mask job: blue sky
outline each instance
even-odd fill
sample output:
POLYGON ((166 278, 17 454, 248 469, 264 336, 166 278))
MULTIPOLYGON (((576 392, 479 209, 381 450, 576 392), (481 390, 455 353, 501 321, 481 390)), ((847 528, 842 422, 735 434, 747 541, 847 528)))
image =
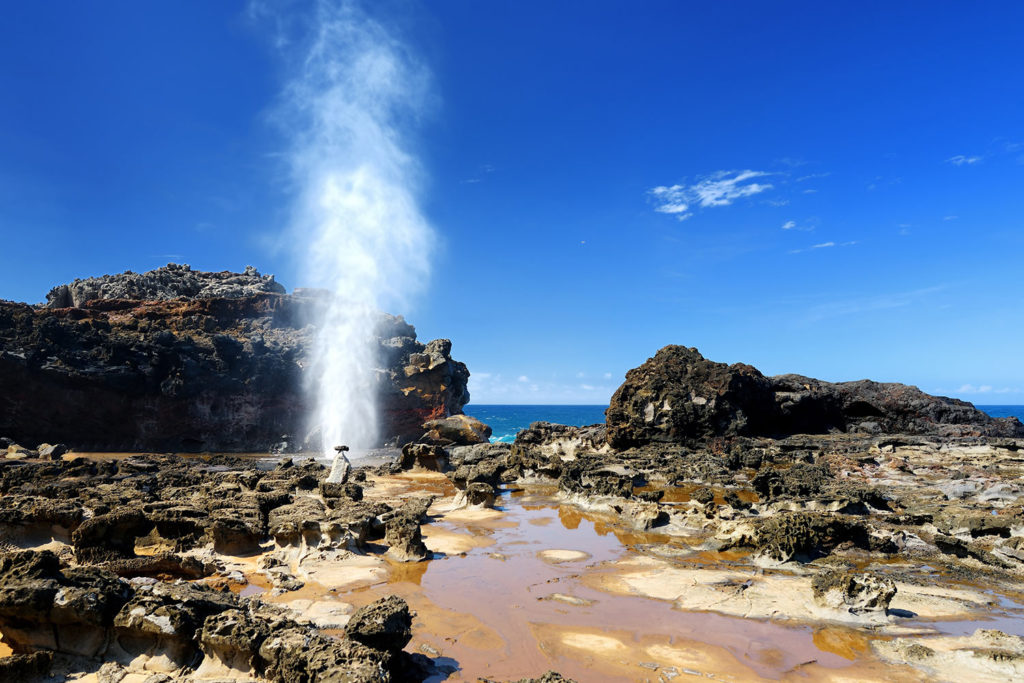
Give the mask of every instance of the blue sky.
MULTIPOLYGON (((670 342, 695 346, 712 360, 749 362, 768 374, 795 372, 831 380, 872 379, 904 382, 978 403, 1024 403, 1024 276, 1024 99, 1019 27, 1024 24, 1024 5, 1016 2, 800 3, 539 3, 450 1, 375 4, 374 15, 403 39, 429 73, 430 106, 403 133, 423 172, 422 208, 437 234, 429 285, 402 311, 424 338, 449 337, 474 375, 471 386, 476 403, 602 403, 630 369, 670 342)), ((40 302, 53 284, 107 272, 142 271, 173 261, 218 271, 254 264, 290 287, 303 286, 295 259, 281 238, 291 193, 282 159, 282 132, 272 119, 282 85, 282 60, 244 2, 8 4, 0 34, 0 232, 4 247, 0 298, 40 302)))

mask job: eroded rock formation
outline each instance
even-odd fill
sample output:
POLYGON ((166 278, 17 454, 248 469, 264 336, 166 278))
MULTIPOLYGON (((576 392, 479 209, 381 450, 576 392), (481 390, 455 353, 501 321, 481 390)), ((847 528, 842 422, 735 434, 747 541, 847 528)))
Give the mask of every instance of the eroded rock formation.
POLYGON ((694 348, 667 346, 642 365, 628 372, 625 381, 613 395, 606 417, 608 442, 617 449, 652 443, 684 443, 718 437, 753 436, 779 436, 844 432, 954 436, 1024 436, 1024 425, 1014 418, 991 418, 964 401, 928 395, 913 386, 868 381, 832 383, 792 374, 766 378, 754 367, 740 363, 728 365, 707 360, 694 348))
MULTIPOLYGON (((25 444, 66 442, 79 449, 123 451, 260 451, 279 445, 286 448, 319 447, 308 442, 306 383, 317 381, 309 372, 316 314, 327 294, 302 290, 289 296, 277 282, 249 267, 245 273, 203 273, 173 264, 155 271, 81 280, 53 289, 43 307, 0 301, 0 434, 25 444)), ((404 442, 420 437, 424 422, 459 414, 468 399, 466 366, 452 359, 449 340, 417 341, 415 329, 401 318, 381 314, 377 329, 380 362, 378 387, 382 440, 404 442)))

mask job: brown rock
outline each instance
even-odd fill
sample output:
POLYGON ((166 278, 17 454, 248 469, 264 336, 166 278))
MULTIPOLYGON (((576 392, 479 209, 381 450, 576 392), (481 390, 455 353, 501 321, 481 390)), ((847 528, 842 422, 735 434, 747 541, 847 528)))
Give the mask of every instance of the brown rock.
POLYGON ((423 423, 423 429, 427 431, 423 438, 431 442, 446 445, 470 445, 488 443, 492 433, 492 428, 479 420, 464 414, 460 414, 440 419, 433 420, 423 423))

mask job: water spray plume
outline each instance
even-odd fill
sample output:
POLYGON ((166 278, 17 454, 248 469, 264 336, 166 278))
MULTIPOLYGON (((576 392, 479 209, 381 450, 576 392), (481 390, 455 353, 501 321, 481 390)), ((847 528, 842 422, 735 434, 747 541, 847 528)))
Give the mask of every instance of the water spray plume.
POLYGON ((301 53, 285 91, 282 121, 291 140, 289 159, 296 192, 292 229, 308 283, 328 289, 333 294, 318 315, 310 388, 313 410, 310 431, 320 433, 323 455, 333 457, 335 445, 348 444, 355 453, 378 444, 380 427, 377 402, 378 341, 374 330, 381 310, 404 310, 411 294, 421 289, 428 274, 432 231, 419 208, 416 196, 420 168, 405 146, 403 131, 419 117, 425 100, 427 76, 401 42, 355 2, 314 2, 312 20, 305 27, 305 40, 278 40, 284 50, 301 53))

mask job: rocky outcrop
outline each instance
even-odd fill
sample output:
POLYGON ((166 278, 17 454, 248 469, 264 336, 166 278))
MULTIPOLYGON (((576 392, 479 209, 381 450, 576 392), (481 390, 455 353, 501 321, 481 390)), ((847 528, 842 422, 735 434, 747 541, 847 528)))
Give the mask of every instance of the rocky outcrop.
POLYGON ((20 657, 6 666, 24 675, 46 673, 52 654, 109 660, 103 666, 115 681, 127 674, 122 662, 133 668, 169 672, 224 668, 270 681, 386 681, 407 666, 402 650, 411 636, 412 615, 405 601, 392 595, 381 599, 356 612, 343 639, 328 638, 313 627, 292 622, 279 608, 241 599, 235 594, 192 583, 130 583, 95 568, 63 568, 54 553, 26 551, 0 555, 0 630, 5 640, 20 657))
POLYGON ((1024 425, 1014 418, 991 418, 968 403, 955 399, 932 396, 908 385, 867 381, 832 383, 796 375, 765 376, 752 366, 739 363, 731 365, 706 360, 694 347, 666 346, 647 362, 627 373, 626 380, 613 395, 606 417, 608 442, 616 449, 653 443, 685 443, 719 437, 754 436, 777 437, 800 433, 813 434, 844 432, 954 436, 1024 437, 1024 425))
MULTIPOLYGON (((278 283, 250 268, 244 273, 203 273, 173 264, 155 271, 82 280, 53 289, 43 307, 0 301, 0 434, 26 444, 63 442, 84 450, 135 451, 260 451, 272 448, 320 447, 307 441, 308 387, 317 380, 309 372, 315 329, 311 324, 329 294, 309 291, 288 295, 278 283)), ((449 340, 417 341, 415 329, 401 318, 381 314, 377 328, 380 366, 377 371, 382 440, 407 443, 423 435, 423 422, 459 414, 468 399, 466 366, 452 359, 449 340)))
POLYGON ((94 300, 151 300, 243 298, 262 293, 285 293, 285 288, 276 282, 273 275, 262 275, 252 266, 247 266, 243 273, 193 271, 189 265, 172 264, 141 274, 129 271, 118 275, 111 275, 82 279, 55 287, 47 294, 46 307, 51 308, 83 307, 87 302, 94 300))

